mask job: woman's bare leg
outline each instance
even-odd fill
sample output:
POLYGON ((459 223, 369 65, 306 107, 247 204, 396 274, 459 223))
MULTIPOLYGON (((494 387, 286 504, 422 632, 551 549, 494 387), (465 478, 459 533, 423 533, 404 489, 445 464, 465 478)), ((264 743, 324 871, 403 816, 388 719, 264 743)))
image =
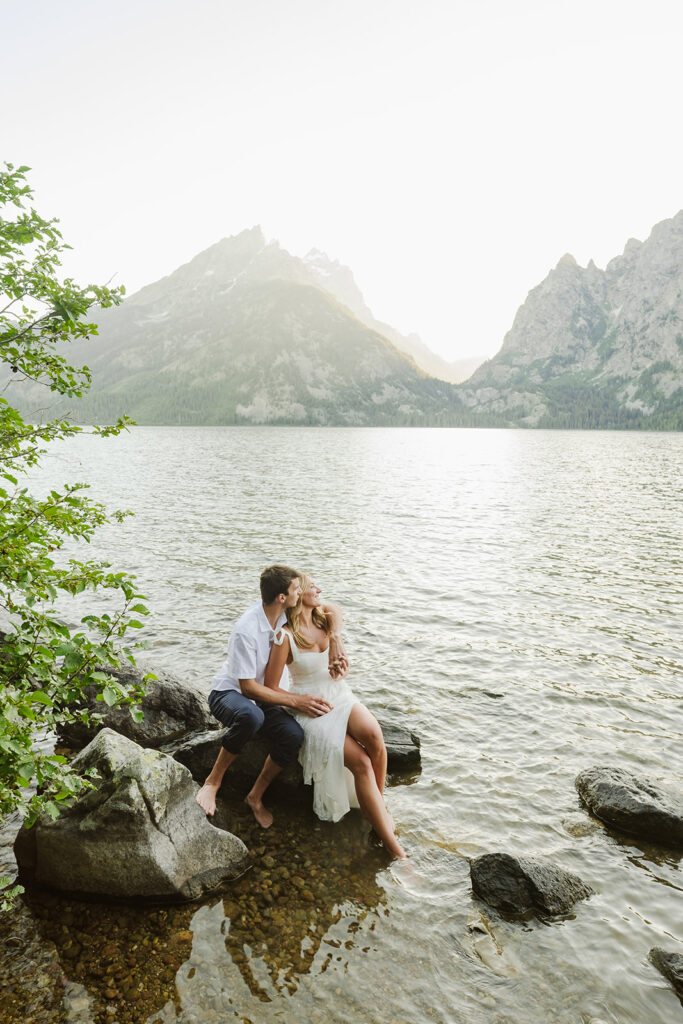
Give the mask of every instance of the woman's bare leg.
POLYGON ((367 753, 352 736, 347 734, 344 745, 344 764, 352 772, 360 809, 379 837, 385 848, 392 856, 401 858, 406 856, 394 833, 393 824, 384 804, 383 797, 378 788, 372 764, 367 753))
POLYGON ((349 716, 347 732, 365 748, 371 760, 379 792, 383 795, 385 783, 387 766, 387 754, 381 727, 373 715, 361 704, 357 703, 353 707, 349 716))

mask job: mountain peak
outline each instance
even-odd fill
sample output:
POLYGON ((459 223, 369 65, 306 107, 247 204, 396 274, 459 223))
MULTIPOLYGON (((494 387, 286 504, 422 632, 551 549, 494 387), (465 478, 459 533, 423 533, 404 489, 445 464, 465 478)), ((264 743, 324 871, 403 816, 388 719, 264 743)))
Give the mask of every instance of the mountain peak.
POLYGON ((645 243, 633 238, 627 242, 622 256, 614 257, 602 271, 591 261, 586 268, 578 266, 574 257, 566 253, 542 283, 530 291, 525 303, 521 306, 498 354, 475 373, 464 392, 471 408, 478 412, 508 413, 511 422, 528 426, 609 427, 651 426, 656 429, 680 429, 683 422, 683 349, 679 326, 683 316, 683 214, 655 225, 645 243))
POLYGON ((217 243, 168 276, 143 289, 120 306, 104 311, 98 322, 99 336, 88 350, 96 381, 79 409, 79 416, 98 419, 100 408, 115 416, 125 409, 140 422, 204 424, 293 423, 356 425, 427 424, 461 422, 467 415, 452 386, 428 377, 372 325, 365 325, 332 292, 346 286, 349 300, 359 298, 349 268, 338 266, 336 273, 316 284, 316 274, 300 259, 265 238, 259 226, 217 243))
POLYGON ((257 225, 236 234, 223 238, 199 253, 188 263, 185 267, 199 266, 203 267, 213 265, 219 266, 226 263, 251 259, 266 247, 266 239, 261 227, 257 225))
POLYGON ((342 269, 339 260, 333 260, 322 250, 315 248, 311 248, 304 258, 304 263, 311 268, 320 276, 328 276, 342 269))
POLYGON ((259 241, 263 244, 265 244, 266 238, 261 225, 257 224, 250 228, 246 228, 234 235, 228 237, 222 241, 233 241, 250 239, 254 241, 259 241))
POLYGON ((240 232, 234 235, 225 237, 218 242, 208 248, 205 252, 209 252, 213 250, 238 249, 252 249, 256 250, 261 249, 266 245, 266 238, 262 228, 259 224, 240 232))

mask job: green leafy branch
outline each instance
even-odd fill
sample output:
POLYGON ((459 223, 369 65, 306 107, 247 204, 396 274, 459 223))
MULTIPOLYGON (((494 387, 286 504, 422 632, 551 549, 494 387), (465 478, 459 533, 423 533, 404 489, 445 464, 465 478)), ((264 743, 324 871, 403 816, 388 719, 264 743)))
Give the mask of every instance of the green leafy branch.
MULTIPOLYGON (((66 722, 87 722, 100 717, 87 710, 92 693, 103 706, 129 705, 138 721, 143 713, 135 705, 144 693, 142 684, 124 682, 112 672, 125 662, 136 663, 128 634, 141 629, 148 610, 131 574, 114 571, 107 562, 65 557, 65 544, 89 543, 98 527, 131 514, 123 510, 110 513, 86 495, 87 483, 71 483, 37 498, 22 479, 54 441, 72 437, 83 429, 63 417, 44 423, 28 423, 6 397, 8 386, 0 399, 0 611, 5 613, 0 642, 0 815, 20 812, 29 826, 41 812, 55 818, 63 806, 96 782, 91 775, 76 773, 63 755, 50 752, 49 744, 38 742, 66 722), (68 601, 90 591, 104 594, 106 611, 85 613, 76 627, 69 627, 56 612, 68 601)), ((28 379, 62 395, 81 397, 92 377, 88 366, 72 367, 65 352, 69 343, 96 335, 98 326, 88 318, 90 309, 121 303, 124 289, 90 285, 82 289, 71 279, 60 280, 58 273, 65 245, 56 220, 43 220, 30 203, 33 194, 25 176, 30 168, 6 164, 0 175, 0 362, 7 367, 7 378, 14 388, 28 379)), ((5 877, 0 878, 0 909, 7 909, 21 890, 5 877)), ((99 436, 116 436, 132 422, 123 416, 113 425, 91 428, 99 436)))

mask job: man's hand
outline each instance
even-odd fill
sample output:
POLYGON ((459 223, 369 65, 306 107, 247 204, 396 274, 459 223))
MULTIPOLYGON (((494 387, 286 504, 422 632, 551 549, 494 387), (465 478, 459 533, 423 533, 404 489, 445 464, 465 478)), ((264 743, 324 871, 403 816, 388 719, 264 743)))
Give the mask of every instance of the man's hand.
POLYGON ((323 699, 310 694, 295 695, 295 700, 294 707, 299 711, 303 712, 312 717, 320 717, 333 709, 333 706, 323 699))
POLYGON ((333 679, 337 679, 344 678, 349 669, 349 662, 345 651, 342 636, 338 633, 330 633, 329 639, 328 666, 329 673, 333 679))

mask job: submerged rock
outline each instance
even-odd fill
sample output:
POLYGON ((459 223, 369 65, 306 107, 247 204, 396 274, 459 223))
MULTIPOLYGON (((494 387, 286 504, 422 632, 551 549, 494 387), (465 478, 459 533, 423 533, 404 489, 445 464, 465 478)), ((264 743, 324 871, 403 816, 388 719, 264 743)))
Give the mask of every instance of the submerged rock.
MULTIPOLYGON (((220 750, 221 734, 207 730, 184 737, 181 741, 165 745, 164 750, 189 769, 194 779, 202 783, 208 775, 220 750)), ((389 771, 399 772, 420 765, 420 741, 415 735, 399 725, 381 723, 387 749, 389 771)), ((268 753, 268 747, 263 740, 256 738, 251 741, 229 769, 230 775, 254 780, 259 773, 268 753)), ((303 792, 303 773, 297 760, 283 770, 277 781, 279 786, 303 792)))
POLYGON ((575 784, 582 801, 597 817, 610 826, 622 832, 672 846, 683 846, 683 801, 679 794, 667 789, 659 783, 644 776, 637 776, 626 769, 614 767, 594 767, 583 771, 577 776, 575 784))
POLYGON ((660 947, 653 947, 649 952, 649 959, 658 970, 670 981, 678 995, 683 1001, 683 955, 679 953, 668 951, 660 947))
POLYGON ((474 892, 492 906, 506 913, 523 914, 534 912, 550 915, 567 914, 577 901, 588 897, 595 891, 575 875, 554 865, 532 858, 516 857, 503 853, 481 855, 470 862, 470 874, 474 892))
POLYGON ((109 729, 105 729, 75 758, 74 765, 81 773, 95 768, 102 780, 61 812, 55 821, 42 816, 31 829, 21 828, 14 846, 21 880, 75 895, 142 899, 152 901, 195 900, 241 874, 250 865, 247 849, 238 837, 213 827, 195 801, 196 787, 187 769, 162 752, 144 748, 109 729))
POLYGON ((127 665, 119 669, 108 670, 110 674, 128 685, 140 685, 147 691, 139 706, 145 714, 143 720, 138 723, 133 720, 128 707, 109 707, 96 699, 96 688, 88 687, 84 692, 84 705, 90 712, 103 715, 100 723, 87 724, 78 722, 63 723, 57 728, 60 741, 71 747, 79 748, 89 743, 102 728, 110 728, 144 747, 159 748, 193 731, 219 728, 219 724, 210 713, 205 695, 199 688, 180 681, 168 673, 160 672, 157 679, 143 683, 145 672, 138 667, 127 665))
POLYGON ((474 953, 483 964, 495 973, 503 977, 511 977, 523 971, 522 966, 514 954, 504 948, 495 933, 492 924, 485 915, 477 913, 471 915, 467 923, 467 928, 471 935, 470 943, 474 953))

